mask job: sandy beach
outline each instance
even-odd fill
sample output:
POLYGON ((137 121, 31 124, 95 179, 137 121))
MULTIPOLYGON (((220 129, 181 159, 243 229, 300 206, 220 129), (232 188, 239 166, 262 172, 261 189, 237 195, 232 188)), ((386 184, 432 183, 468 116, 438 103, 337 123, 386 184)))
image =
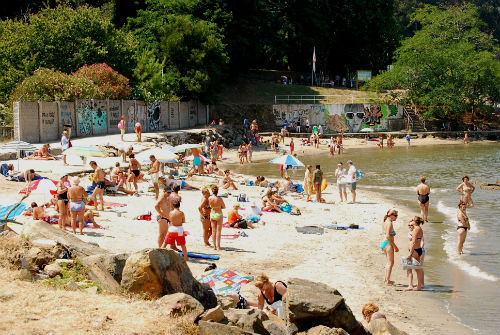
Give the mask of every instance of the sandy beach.
MULTIPOLYGON (((222 251, 218 252, 203 245, 202 228, 199 218, 198 207, 201 201, 201 191, 181 191, 182 200, 181 209, 186 214, 187 250, 220 255, 217 266, 255 274, 265 273, 275 280, 297 277, 325 283, 339 290, 358 319, 362 321, 361 306, 368 302, 374 302, 395 326, 409 333, 428 334, 468 334, 472 330, 462 325, 434 299, 432 291, 416 292, 403 291, 407 284, 406 272, 401 269, 400 258, 407 255, 407 223, 416 212, 416 208, 411 209, 402 207, 395 199, 388 199, 376 193, 362 190, 358 192, 357 204, 339 203, 337 188, 332 179, 324 194, 325 204, 313 203, 291 195, 284 197, 292 204, 299 208, 303 215, 295 216, 284 213, 264 213, 262 219, 266 224, 254 229, 243 230, 248 236, 222 240, 222 251), (393 287, 383 286, 385 256, 380 249, 379 244, 382 238, 381 225, 385 212, 393 207, 398 209, 400 214, 395 226, 397 232, 396 243, 402 250, 396 255, 392 278, 397 284, 393 287), (341 230, 325 229, 323 235, 300 234, 294 229, 298 226, 335 224, 341 225, 358 224, 364 230, 341 230)), ((154 219, 150 221, 136 220, 135 217, 148 210, 154 213, 154 193, 147 193, 147 183, 142 183, 139 188, 145 192, 138 197, 121 195, 104 197, 106 201, 127 204, 123 207, 112 207, 101 212, 97 222, 106 229, 85 228, 82 240, 97 243, 100 247, 115 252, 128 252, 156 246, 158 225, 154 219)), ((236 196, 240 193, 246 193, 250 200, 260 201, 264 188, 238 185, 239 190, 226 192, 224 217, 237 201, 236 196)), ((35 169, 45 176, 55 178, 64 168, 61 161, 37 161, 35 169)), ((16 194, 25 183, 7 182, 1 179, 2 198, 20 197, 16 194)), ((411 145, 455 144, 459 141, 426 138, 412 140, 411 145)), ((196 277, 213 261, 190 259, 189 266, 196 277)), ((219 182, 217 178, 195 175, 188 183, 198 187, 219 182)), ((359 139, 344 139, 345 150, 354 150, 360 147, 372 146, 374 150, 378 150, 374 143, 363 144, 359 139)), ((319 149, 303 148, 296 141, 296 150, 299 155, 328 151, 326 144, 319 149)), ((254 160, 274 158, 277 153, 255 150, 254 160)), ((223 164, 236 162, 236 150, 225 150, 223 164)), ((111 167, 118 158, 105 158, 98 161, 102 167, 111 167)), ((75 172, 89 169, 79 164, 66 169, 75 172)), ((236 235, 240 231, 230 228, 223 228, 223 234, 236 235)), ((45 200, 43 195, 31 195, 27 202, 45 200)), ((405 140, 396 139, 396 146, 407 145, 405 140)), ((21 227, 15 224, 9 224, 12 229, 19 231, 21 227)), ((32 218, 20 216, 17 221, 23 222, 32 218)), ((108 143, 115 140, 113 136, 106 136, 108 143)), ((22 166, 26 167, 27 161, 22 161, 22 166)), ((83 185, 89 184, 89 180, 84 180, 83 185)), ((83 140, 75 139, 75 144, 83 140)))

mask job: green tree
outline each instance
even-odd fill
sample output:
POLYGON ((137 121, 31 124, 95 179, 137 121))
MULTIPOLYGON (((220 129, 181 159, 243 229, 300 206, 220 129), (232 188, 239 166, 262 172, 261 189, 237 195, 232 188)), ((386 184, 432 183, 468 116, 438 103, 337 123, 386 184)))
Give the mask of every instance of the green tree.
POLYGON ((405 97, 414 104, 425 108, 424 116, 430 119, 436 117, 443 118, 459 116, 466 112, 482 112, 491 111, 494 102, 500 101, 500 62, 494 57, 498 50, 492 36, 481 31, 484 24, 480 19, 478 10, 471 3, 457 7, 451 7, 444 10, 430 5, 417 10, 412 16, 411 23, 418 23, 421 27, 414 36, 403 41, 401 47, 396 50, 396 60, 393 71, 382 73, 369 83, 368 88, 375 89, 391 89, 395 87, 405 89, 405 97))
POLYGON ((6 101, 16 84, 41 67, 50 68, 68 73, 75 71, 85 64, 100 63, 107 63, 119 72, 129 77, 135 65, 133 55, 136 44, 132 35, 116 29, 111 21, 110 17, 97 8, 81 6, 76 9, 60 6, 53 9, 45 9, 38 13, 31 15, 28 22, 12 20, 0 21, 0 101, 6 101))

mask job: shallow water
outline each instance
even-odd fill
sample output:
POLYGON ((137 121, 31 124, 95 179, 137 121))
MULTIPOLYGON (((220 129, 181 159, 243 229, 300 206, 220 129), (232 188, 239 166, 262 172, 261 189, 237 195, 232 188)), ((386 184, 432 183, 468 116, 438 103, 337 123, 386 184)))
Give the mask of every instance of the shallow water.
MULTIPOLYGON (((325 175, 330 183, 335 181, 334 172, 338 161, 353 160, 356 167, 364 172, 364 177, 358 184, 358 188, 377 191, 390 197, 419 214, 419 210, 415 188, 419 181, 420 176, 425 175, 431 188, 429 223, 424 225, 426 254, 425 269, 427 291, 435 292, 435 298, 443 302, 450 312, 479 334, 488 334, 497 333, 500 328, 500 228, 498 224, 500 215, 500 191, 484 191, 477 184, 473 199, 476 207, 467 210, 471 225, 464 248, 465 255, 458 257, 456 253, 457 232, 456 208, 460 195, 455 189, 460 184, 462 175, 468 175, 473 180, 494 182, 500 178, 500 144, 478 144, 474 143, 469 145, 454 145, 407 147, 380 150, 375 148, 349 149, 340 157, 330 158, 327 153, 319 155, 305 155, 301 157, 302 148, 298 147, 297 153, 304 164, 320 164, 325 175)), ((279 168, 264 161, 248 165, 230 165, 236 172, 269 177, 279 177, 279 168)), ((304 169, 295 170, 292 179, 302 179, 304 169)))

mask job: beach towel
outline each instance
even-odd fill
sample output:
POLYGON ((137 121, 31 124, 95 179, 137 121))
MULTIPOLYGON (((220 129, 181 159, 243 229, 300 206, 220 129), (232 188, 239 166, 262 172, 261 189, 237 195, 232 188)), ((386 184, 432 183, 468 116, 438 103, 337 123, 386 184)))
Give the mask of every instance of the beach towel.
POLYGON ((324 234, 324 229, 323 227, 315 226, 304 226, 300 227, 295 227, 296 231, 305 234, 315 234, 320 235, 324 234))
MULTIPOLYGON (((104 205, 104 206, 113 207, 122 207, 127 206, 127 204, 111 202, 106 202, 105 200, 104 205)), ((87 205, 92 206, 94 205, 94 201, 92 199, 91 201, 87 203, 87 205)))
POLYGON ((199 282, 208 284, 215 294, 220 295, 226 295, 235 293, 240 292, 241 286, 249 283, 254 280, 253 276, 238 271, 219 268, 204 273, 196 277, 199 282))
MULTIPOLYGON (((16 207, 9 215, 7 219, 9 220, 13 220, 18 216, 25 210, 26 206, 26 204, 22 203, 16 207)), ((4 219, 7 214, 12 208, 15 204, 11 204, 13 205, 8 205, 0 206, 0 219, 4 219)), ((1 226, 4 223, 0 223, 1 226)))
POLYGON ((221 239, 233 240, 239 238, 240 236, 240 234, 235 234, 227 235, 229 234, 224 235, 226 234, 221 234, 221 239))
MULTIPOLYGON (((43 221, 51 224, 58 225, 58 221, 60 221, 56 218, 50 218, 46 217, 41 219, 43 221)), ((92 225, 90 226, 88 225, 92 223, 92 221, 88 219, 84 226, 84 228, 101 229, 107 229, 103 227, 102 226, 98 228, 92 225)), ((71 221, 70 221, 64 226, 68 227, 71 227, 71 221)), ((76 224, 76 227, 79 228, 79 222, 77 220, 76 224)))
POLYGON ((333 224, 331 225, 323 225, 323 228, 331 229, 342 230, 354 229, 355 230, 362 230, 366 229, 364 227, 360 227, 358 226, 357 228, 348 226, 344 226, 333 224))
POLYGON ((269 210, 262 209, 262 212, 270 212, 277 213, 277 211, 273 209, 269 210))

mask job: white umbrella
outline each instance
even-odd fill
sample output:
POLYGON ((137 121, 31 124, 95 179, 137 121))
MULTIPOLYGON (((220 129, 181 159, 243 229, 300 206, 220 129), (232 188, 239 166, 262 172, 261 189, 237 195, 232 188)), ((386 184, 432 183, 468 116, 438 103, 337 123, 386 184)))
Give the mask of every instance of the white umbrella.
MULTIPOLYGON (((193 155, 189 155, 191 156, 184 157, 183 160, 186 161, 193 161, 194 157, 193 155)), ((206 161, 204 162, 209 161, 206 157, 202 156, 199 156, 201 160, 206 161)))
POLYGON ((187 143, 189 144, 183 144, 173 147, 175 153, 176 152, 183 152, 189 149, 197 148, 201 148, 205 146, 202 144, 191 144, 187 143))
POLYGON ((136 158, 140 161, 145 162, 149 162, 149 157, 153 154, 157 160, 162 161, 167 161, 177 159, 178 157, 176 154, 170 151, 162 149, 163 148, 152 148, 154 149, 149 149, 142 152, 136 155, 136 158))
POLYGON ((278 164, 286 166, 290 165, 293 166, 304 166, 304 164, 293 156, 291 155, 282 155, 271 160, 270 163, 274 164, 278 164))
POLYGON ((11 141, 1 146, 0 149, 5 150, 15 150, 18 154, 18 171, 19 169, 19 161, 20 151, 37 151, 38 149, 33 145, 27 142, 21 141, 11 141))

